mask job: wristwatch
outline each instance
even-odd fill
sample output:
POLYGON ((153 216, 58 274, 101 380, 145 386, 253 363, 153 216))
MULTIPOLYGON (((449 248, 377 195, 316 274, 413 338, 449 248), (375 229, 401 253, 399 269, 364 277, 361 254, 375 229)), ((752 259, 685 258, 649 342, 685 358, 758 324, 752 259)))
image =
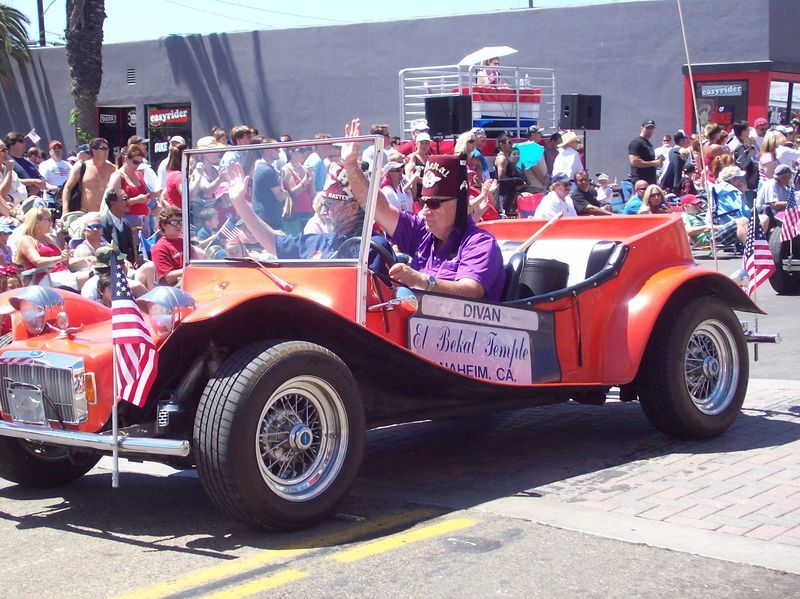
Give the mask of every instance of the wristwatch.
POLYGON ((428 275, 427 280, 427 284, 426 291, 429 291, 433 290, 436 285, 436 279, 434 275, 428 275))

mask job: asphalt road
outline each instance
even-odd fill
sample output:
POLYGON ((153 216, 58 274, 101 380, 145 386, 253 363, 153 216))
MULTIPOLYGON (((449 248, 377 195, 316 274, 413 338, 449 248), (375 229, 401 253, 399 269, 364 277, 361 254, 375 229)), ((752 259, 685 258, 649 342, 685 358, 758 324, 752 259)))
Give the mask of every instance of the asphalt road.
MULTIPOLYGON (((768 380, 749 393, 745 411, 727 434, 710 443, 676 442, 653 431, 637 404, 611 403, 603 407, 568 404, 467 419, 425 422, 370 431, 362 473, 335 518, 307 530, 284 535, 250 529, 217 513, 193 471, 180 473, 156 464, 125 463, 119 490, 112 490, 108 459, 79 481, 59 489, 31 491, 0 481, 0 587, 8 597, 245 597, 249 596, 330 597, 482 597, 486 596, 651 597, 702 595, 706 597, 800 597, 800 401, 800 383, 785 382, 778 393, 768 380), (685 499, 689 492, 699 498, 687 509, 685 499), (699 481, 692 490, 684 481, 699 481), (652 513, 672 507, 677 512, 652 513)), ((759 317, 759 329, 783 333, 783 345, 761 345, 759 362, 752 364, 751 378, 800 379, 792 364, 799 351, 794 307, 800 298, 778 296, 766 285, 759 290, 758 302, 770 315, 759 317)), ((731 273, 741 264, 739 258, 719 261, 722 272, 731 273)))

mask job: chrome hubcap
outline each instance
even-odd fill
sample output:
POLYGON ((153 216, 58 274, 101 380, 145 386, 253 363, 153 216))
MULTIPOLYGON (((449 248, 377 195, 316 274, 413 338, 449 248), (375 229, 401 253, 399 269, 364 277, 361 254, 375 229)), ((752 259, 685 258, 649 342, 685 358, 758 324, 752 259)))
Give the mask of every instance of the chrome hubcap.
POLYGON ((709 415, 716 415, 724 411, 733 400, 740 375, 738 361, 738 350, 731 332, 725 324, 717 320, 710 319, 700 323, 692 333, 689 338, 684 356, 684 369, 686 389, 695 406, 703 413, 709 415))
POLYGON ((304 375, 288 380, 277 389, 266 402, 261 414, 255 438, 255 448, 259 470, 265 483, 279 496, 290 501, 307 501, 321 494, 336 478, 346 457, 348 444, 348 426, 346 413, 343 402, 337 391, 325 381, 316 377, 304 375))

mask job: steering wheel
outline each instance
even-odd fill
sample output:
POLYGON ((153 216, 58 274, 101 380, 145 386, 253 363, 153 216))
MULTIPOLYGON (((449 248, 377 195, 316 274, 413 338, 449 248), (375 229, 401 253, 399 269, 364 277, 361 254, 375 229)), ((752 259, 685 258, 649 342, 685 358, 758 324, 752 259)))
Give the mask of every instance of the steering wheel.
MULTIPOLYGON (((378 243, 371 239, 369 244, 371 252, 375 252, 382 261, 388 271, 396 262, 396 257, 394 252, 390 247, 386 247, 378 243)), ((349 238, 342 243, 332 257, 334 259, 352 257, 353 250, 360 246, 361 240, 360 236, 349 238)), ((378 272, 380 265, 374 265, 370 259, 370 270, 389 286, 393 285, 387 273, 378 272)))

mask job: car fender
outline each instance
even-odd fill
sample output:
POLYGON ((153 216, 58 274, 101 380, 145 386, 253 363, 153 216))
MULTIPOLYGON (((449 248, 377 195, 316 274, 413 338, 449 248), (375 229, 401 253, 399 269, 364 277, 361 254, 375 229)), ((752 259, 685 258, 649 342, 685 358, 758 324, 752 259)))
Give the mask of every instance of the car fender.
POLYGON ((612 314, 605 350, 607 356, 614 356, 613 360, 608 361, 610 380, 620 383, 630 382, 635 377, 656 322, 672 302, 682 297, 697 297, 703 295, 714 295, 723 300, 734 310, 761 314, 765 314, 728 276, 693 265, 680 265, 663 269, 650 276, 630 299, 619 303, 612 314))

